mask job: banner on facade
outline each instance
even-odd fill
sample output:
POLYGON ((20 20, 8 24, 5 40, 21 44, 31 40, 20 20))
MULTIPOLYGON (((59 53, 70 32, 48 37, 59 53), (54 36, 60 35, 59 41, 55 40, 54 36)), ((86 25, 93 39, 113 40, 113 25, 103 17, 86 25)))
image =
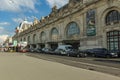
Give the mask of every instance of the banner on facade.
POLYGON ((95 17, 95 9, 91 9, 93 10, 89 10, 86 15, 86 19, 87 29, 86 28, 87 32, 86 31, 87 35, 88 36, 95 36, 96 34, 96 27, 95 22, 96 24, 95 17))
POLYGON ((17 40, 14 40, 13 43, 14 46, 17 46, 17 40))

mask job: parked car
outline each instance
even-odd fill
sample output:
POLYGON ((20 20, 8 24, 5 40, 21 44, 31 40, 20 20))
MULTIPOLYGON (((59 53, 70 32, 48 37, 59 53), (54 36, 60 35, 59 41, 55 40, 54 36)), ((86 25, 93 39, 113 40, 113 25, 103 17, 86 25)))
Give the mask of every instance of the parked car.
POLYGON ((110 50, 109 52, 113 54, 117 54, 119 58, 120 56, 120 50, 110 50))
POLYGON ((68 51, 70 51, 74 48, 70 45, 59 45, 57 49, 55 50, 56 54, 65 55, 67 55, 68 51))
POLYGON ((92 49, 86 49, 84 50, 80 50, 82 54, 83 53, 90 57, 93 57, 94 56, 93 52, 94 54, 94 50, 92 49))
POLYGON ((30 48, 29 51, 30 52, 32 53, 36 51, 35 50, 34 48, 30 48))
POLYGON ((58 48, 54 50, 54 54, 59 55, 61 54, 61 49, 58 48))
POLYGON ((38 48, 34 50, 36 51, 35 52, 39 53, 43 53, 42 49, 38 48))
POLYGON ((43 53, 47 53, 48 55, 49 51, 49 48, 44 48, 42 49, 43 53))
POLYGON ((49 54, 53 54, 51 55, 55 54, 55 50, 53 49, 48 49, 47 53, 49 54))
POLYGON ((108 57, 106 58, 113 57, 117 57, 119 56, 115 53, 113 53, 104 48, 94 48, 93 50, 92 48, 92 53, 94 57, 108 57))
POLYGON ((67 56, 71 56, 80 57, 86 57, 88 55, 82 51, 81 51, 74 49, 70 49, 72 50, 67 51, 67 56))
POLYGON ((24 48, 19 51, 23 53, 30 51, 26 48, 24 48))

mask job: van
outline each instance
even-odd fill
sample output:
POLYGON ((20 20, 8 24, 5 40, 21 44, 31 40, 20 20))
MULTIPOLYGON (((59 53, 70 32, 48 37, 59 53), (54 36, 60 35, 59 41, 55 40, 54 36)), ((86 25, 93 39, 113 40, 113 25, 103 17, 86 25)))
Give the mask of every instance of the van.
POLYGON ((67 52, 73 49, 74 48, 70 45, 59 45, 57 49, 55 50, 56 54, 65 55, 67 55, 67 52))

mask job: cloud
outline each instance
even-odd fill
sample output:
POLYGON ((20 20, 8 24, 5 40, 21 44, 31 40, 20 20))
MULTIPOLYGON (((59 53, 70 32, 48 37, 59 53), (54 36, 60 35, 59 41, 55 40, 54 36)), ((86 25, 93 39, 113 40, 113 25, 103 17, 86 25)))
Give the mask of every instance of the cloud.
POLYGON ((36 11, 35 6, 35 5, 37 2, 37 0, 0 0, 0 10, 3 11, 10 11, 17 12, 22 11, 28 9, 26 10, 31 10, 36 11))
POLYGON ((0 35, 12 35, 14 33, 8 30, 3 27, 0 27, 0 35))
POLYGON ((2 27, 0 27, 0 30, 4 30, 4 28, 2 27))
POLYGON ((46 2, 50 5, 48 6, 53 7, 55 5, 59 8, 68 3, 69 0, 46 0, 46 2))
POLYGON ((9 26, 11 24, 8 22, 0 22, 0 26, 9 26))
POLYGON ((13 18, 12 20, 17 23, 20 23, 24 20, 21 18, 13 18))
POLYGON ((8 32, 3 28, 5 27, 0 27, 0 43, 6 40, 8 36, 9 32, 8 32))
POLYGON ((0 35, 0 43, 6 40, 8 36, 9 35, 0 35))
POLYGON ((35 17, 36 16, 27 16, 26 19, 27 17, 28 21, 33 21, 35 17))
POLYGON ((22 22, 26 19, 28 21, 33 21, 35 17, 33 16, 27 16, 23 19, 24 18, 15 18, 11 19, 16 23, 18 23, 18 24, 22 22))

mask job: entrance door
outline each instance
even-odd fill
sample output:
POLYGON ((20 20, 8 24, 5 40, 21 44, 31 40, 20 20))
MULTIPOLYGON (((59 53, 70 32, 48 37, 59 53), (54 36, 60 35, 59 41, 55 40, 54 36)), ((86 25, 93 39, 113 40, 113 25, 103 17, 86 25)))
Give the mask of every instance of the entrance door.
POLYGON ((111 31, 107 33, 107 45, 109 50, 120 50, 120 31, 111 31))

